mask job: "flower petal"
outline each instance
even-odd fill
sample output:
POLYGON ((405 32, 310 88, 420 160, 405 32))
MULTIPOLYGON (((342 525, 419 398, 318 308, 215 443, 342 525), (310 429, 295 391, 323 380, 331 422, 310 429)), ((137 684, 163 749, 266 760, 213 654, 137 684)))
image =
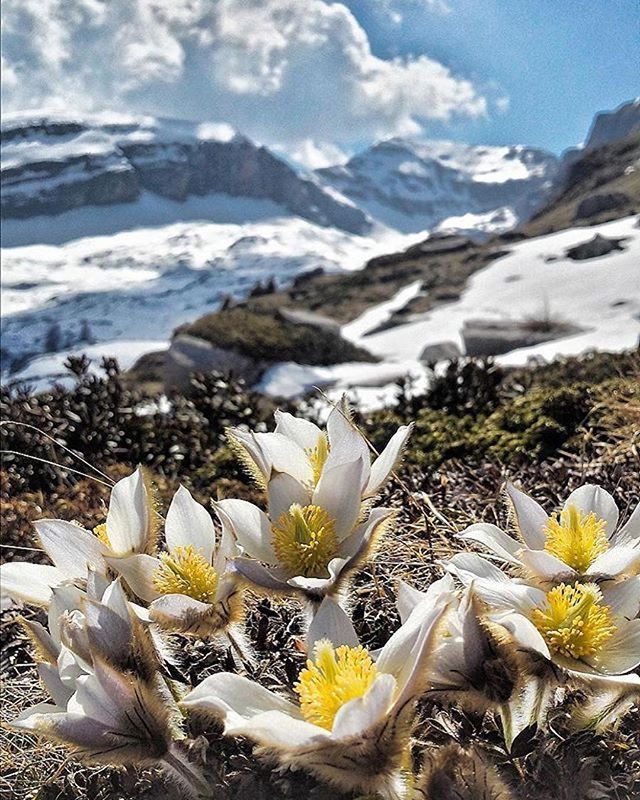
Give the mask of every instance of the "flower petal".
POLYGON ((572 505, 585 514, 594 513, 596 517, 605 521, 606 525, 606 532, 609 539, 614 533, 617 525, 619 514, 617 506, 612 496, 606 490, 599 486, 590 484, 586 484, 571 492, 564 505, 565 510, 572 505))
POLYGON ((143 551, 148 544, 151 525, 150 515, 153 513, 149 506, 147 491, 141 470, 137 469, 133 474, 117 482, 112 489, 106 522, 107 534, 113 552, 117 555, 126 555, 143 551))
POLYGON ((627 521, 620 530, 613 534, 611 541, 613 546, 623 545, 635 547, 640 547, 640 504, 638 504, 627 521))
POLYGON ((196 501, 185 487, 180 486, 174 496, 167 513, 165 527, 165 537, 168 550, 172 552, 178 547, 192 546, 199 551, 207 563, 211 563, 215 545, 215 533, 213 521, 206 509, 196 501))
POLYGON ((311 653, 316 643, 323 639, 327 639, 335 646, 346 645, 350 647, 357 647, 359 643, 357 635, 348 615, 332 598, 325 597, 310 623, 307 635, 307 649, 311 653))
POLYGON ((636 575, 640 570, 640 548, 620 545, 615 545, 597 557, 588 570, 588 574, 598 576, 602 575, 615 577, 621 575, 636 575))
POLYGON ((562 580, 569 581, 574 580, 579 576, 576 571, 555 556, 543 550, 535 550, 523 549, 520 553, 520 561, 538 578, 543 580, 562 580))
POLYGON ((608 585, 602 589, 604 603, 608 606, 613 614, 617 616, 629 619, 635 618, 640 612, 640 576, 636 576, 612 585, 608 585))
POLYGON ((329 453, 325 469, 333 467, 362 458, 366 468, 366 484, 369 478, 371 458, 369 448, 366 441, 362 435, 351 421, 351 412, 344 395, 340 402, 331 412, 327 421, 327 434, 329 441, 329 453))
POLYGON ((379 674, 365 694, 361 697, 352 699, 339 708, 334 719, 331 733, 333 738, 344 739, 357 736, 366 732, 378 723, 388 712, 391 706, 396 688, 396 680, 391 674, 379 674))
POLYGON ((324 435, 320 428, 312 422, 308 420, 296 417, 288 412, 284 412, 278 409, 274 414, 276 422, 275 433, 280 434, 295 442, 298 446, 304 450, 312 449, 316 447, 320 438, 324 435))
POLYGON ((259 447, 263 459, 267 466, 268 470, 264 476, 266 481, 270 480, 274 472, 286 472, 303 483, 312 482, 313 476, 313 470, 308 456, 300 446, 286 436, 279 433, 252 433, 254 443, 259 447))
POLYGON ((151 602, 160 595, 153 583, 153 576, 155 572, 161 565, 160 559, 144 554, 138 554, 124 557, 107 557, 106 561, 117 573, 121 575, 130 588, 138 597, 147 602, 151 602))
POLYGON ((362 457, 354 461, 344 462, 332 467, 327 464, 324 469, 313 495, 313 503, 325 509, 335 521, 335 532, 339 539, 344 539, 352 532, 360 514, 361 504, 361 490, 362 478, 365 465, 362 457))
POLYGON ((273 539, 269 517, 256 506, 250 502, 237 499, 229 499, 216 502, 214 506, 223 525, 231 531, 247 555, 269 564, 278 564, 278 559, 272 545, 273 539))
POLYGON ((298 504, 304 507, 310 503, 311 493, 300 481, 286 473, 277 473, 272 477, 267 486, 268 496, 268 506, 270 519, 276 522, 283 512, 288 512, 292 504, 298 504))
POLYGON ((179 628, 182 633, 190 633, 197 635, 206 628, 205 621, 215 610, 215 606, 197 600, 188 596, 179 594, 168 594, 162 596, 150 604, 149 609, 151 620, 161 625, 179 628))
POLYGON ((640 666, 640 619, 633 619, 621 625, 598 655, 587 659, 588 663, 600 672, 611 675, 618 675, 630 672, 640 666))
POLYGON ((552 656, 544 639, 535 626, 529 619, 522 614, 509 612, 505 614, 492 615, 492 619, 503 627, 511 634, 518 645, 525 650, 532 651, 537 653, 548 659, 552 656))
POLYGON ((225 726, 225 735, 244 736, 266 747, 289 752, 304 748, 305 750, 328 743, 332 737, 330 733, 324 729, 298 718, 294 718, 278 710, 274 710, 259 714, 249 720, 239 719, 228 716, 225 726))
POLYGON ((107 550, 95 535, 73 523, 61 520, 51 519, 43 519, 33 522, 43 547, 51 559, 58 568, 67 578, 72 579, 81 578, 85 580, 88 576, 88 568, 92 567, 99 572, 106 573, 107 567, 103 557, 107 550))
POLYGON ((61 585, 65 580, 65 575, 55 566, 35 564, 27 562, 11 562, 0 565, 0 587, 2 594, 10 597, 15 600, 39 606, 47 606, 51 600, 51 589, 61 585))
POLYGON ((405 426, 401 426, 392 437, 387 444, 380 455, 376 458, 371 466, 370 476, 364 492, 364 497, 370 497, 376 494, 383 486, 396 466, 401 457, 409 437, 413 429, 413 424, 405 426))
POLYGON ((504 562, 515 564, 519 564, 518 553, 522 548, 522 544, 518 542, 495 525, 488 523, 477 523, 467 527, 459 536, 466 541, 471 541, 484 546, 504 562))
POLYGON ((485 579, 478 579, 473 582, 474 592, 492 608, 500 610, 512 610, 527 615, 535 608, 543 605, 546 600, 546 594, 540 589, 522 584, 518 584, 513 581, 508 582, 485 579))
POLYGON ((517 488, 513 483, 507 482, 505 488, 514 510, 519 530, 523 540, 530 549, 543 550, 546 540, 545 529, 549 519, 543 508, 531 497, 517 488))
POLYGON ((475 579, 479 578, 483 578, 498 582, 509 583, 511 580, 508 575, 485 558, 475 553, 458 553, 451 558, 450 561, 444 564, 445 568, 454 575, 466 586, 475 579))
POLYGON ((452 576, 448 574, 431 584, 425 592, 416 589, 403 581, 399 581, 396 596, 396 604, 402 624, 406 621, 412 612, 422 603, 426 601, 434 603, 443 595, 453 595, 455 588, 452 576))
POLYGON ((186 695, 180 703, 187 709, 209 712, 223 718, 229 714, 245 720, 250 720, 258 714, 268 711, 277 710, 284 714, 299 718, 301 715, 298 707, 286 699, 243 676, 222 672, 207 677, 186 695))
POLYGON ((278 591, 286 591, 288 587, 286 579, 280 577, 272 570, 268 569, 258 561, 246 558, 236 558, 231 563, 232 570, 258 587, 278 591))

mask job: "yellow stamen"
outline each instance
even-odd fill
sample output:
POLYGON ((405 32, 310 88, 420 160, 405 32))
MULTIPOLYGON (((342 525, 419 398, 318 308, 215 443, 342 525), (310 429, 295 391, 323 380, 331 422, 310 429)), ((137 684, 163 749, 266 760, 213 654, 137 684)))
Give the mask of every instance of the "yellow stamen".
POLYGON ((205 603, 214 603, 218 581, 218 575, 214 569, 192 545, 175 548, 171 554, 165 553, 159 555, 162 563, 155 571, 152 577, 153 584, 157 591, 163 594, 183 594, 205 603))
POLYGON ((585 656, 593 656, 600 652, 616 630, 610 608, 602 603, 602 594, 596 584, 578 584, 574 586, 562 584, 550 590, 546 596, 547 606, 542 609, 535 609, 532 613, 532 621, 540 632, 552 652, 570 658, 579 659, 585 656))
POLYGON ((552 517, 547 524, 545 550, 558 558, 579 573, 584 573, 591 566, 598 556, 607 551, 609 546, 605 528, 605 520, 600 519, 592 512, 588 514, 582 514, 574 505, 570 505, 558 516, 552 517))
POLYGON ((329 454, 329 442, 326 434, 322 432, 315 447, 305 449, 313 470, 313 480, 315 486, 318 483, 329 454))
POLYGON ((298 682, 293 687, 298 695, 304 720, 330 730, 339 709, 350 700, 361 697, 367 692, 378 674, 376 666, 369 654, 362 646, 354 647, 343 645, 335 649, 328 640, 320 640, 315 647, 313 660, 308 660, 306 668, 301 671, 298 682))
POLYGON ((283 513, 272 527, 274 549, 280 563, 294 575, 309 577, 320 577, 326 575, 328 562, 337 555, 339 545, 335 530, 335 522, 323 508, 313 505, 303 507, 298 504, 293 504, 288 511, 283 513))
POLYGON ((94 527, 93 532, 102 543, 107 547, 111 548, 111 544, 107 532, 107 528, 106 523, 101 523, 94 527))

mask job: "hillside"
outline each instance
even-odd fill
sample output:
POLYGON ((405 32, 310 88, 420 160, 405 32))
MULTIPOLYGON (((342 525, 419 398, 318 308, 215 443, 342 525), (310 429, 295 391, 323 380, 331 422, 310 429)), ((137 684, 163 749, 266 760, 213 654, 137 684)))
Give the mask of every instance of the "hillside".
POLYGON ((623 139, 592 149, 585 150, 579 157, 567 164, 548 204, 531 218, 521 229, 528 235, 538 235, 574 225, 590 225, 638 212, 640 208, 640 131, 623 139))

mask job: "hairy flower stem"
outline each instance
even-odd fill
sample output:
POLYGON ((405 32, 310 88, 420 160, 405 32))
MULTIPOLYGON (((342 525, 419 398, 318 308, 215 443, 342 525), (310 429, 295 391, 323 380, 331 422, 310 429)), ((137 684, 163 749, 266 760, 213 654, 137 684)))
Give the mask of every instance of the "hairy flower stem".
POLYGON ((210 797, 212 794, 212 787, 206 780, 201 770, 189 761, 185 753, 181 751, 174 742, 169 750, 160 763, 161 767, 175 778, 181 785, 186 787, 194 797, 210 797))

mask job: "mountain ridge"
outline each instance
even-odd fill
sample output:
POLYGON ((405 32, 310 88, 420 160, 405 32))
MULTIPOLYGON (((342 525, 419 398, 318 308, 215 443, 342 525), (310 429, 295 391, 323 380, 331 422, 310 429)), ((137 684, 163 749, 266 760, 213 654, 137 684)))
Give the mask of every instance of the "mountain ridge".
POLYGON ((9 115, 2 125, 2 215, 5 219, 52 215, 91 205, 106 206, 137 201, 144 191, 175 201, 216 193, 273 201, 285 207, 293 214, 320 225, 336 227, 354 234, 366 234, 372 226, 366 216, 350 202, 322 188, 313 177, 300 174, 266 148, 255 144, 225 124, 192 123, 148 117, 132 118, 104 115, 91 118, 9 115))

